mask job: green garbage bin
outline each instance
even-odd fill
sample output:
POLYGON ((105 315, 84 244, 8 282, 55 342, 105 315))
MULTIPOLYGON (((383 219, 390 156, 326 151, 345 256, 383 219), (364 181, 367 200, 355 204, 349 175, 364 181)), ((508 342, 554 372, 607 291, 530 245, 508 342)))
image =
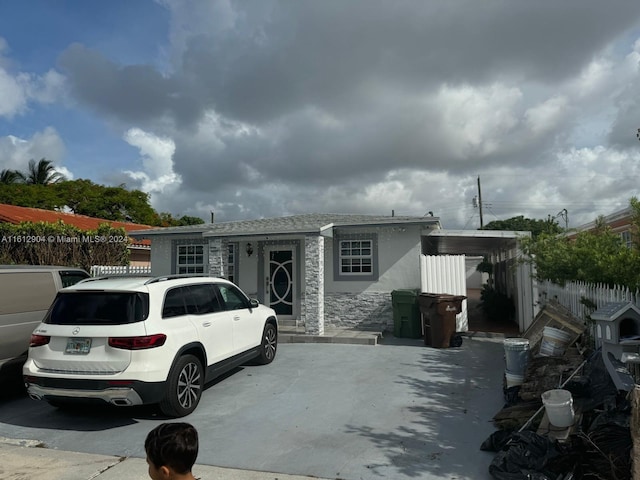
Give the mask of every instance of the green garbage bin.
POLYGON ((394 324, 394 336, 401 338, 419 338, 422 336, 421 325, 421 316, 417 300, 419 289, 398 289, 391 292, 394 324))
POLYGON ((436 348, 446 348, 453 345, 456 332, 456 315, 461 312, 462 301, 466 299, 466 296, 458 295, 427 293, 420 293, 418 300, 419 307, 424 319, 424 342, 426 346, 430 346, 436 348))

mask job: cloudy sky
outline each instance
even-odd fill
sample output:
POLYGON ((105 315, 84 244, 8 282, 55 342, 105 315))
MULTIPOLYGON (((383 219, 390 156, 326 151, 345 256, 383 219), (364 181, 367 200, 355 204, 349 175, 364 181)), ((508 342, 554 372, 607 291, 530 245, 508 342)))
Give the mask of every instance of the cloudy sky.
POLYGON ((613 5, 599 0, 530 1, 498 0, 282 0, 114 0, 98 2, 79 0, 3 0, 0 4, 0 168, 25 169, 30 159, 46 158, 71 179, 84 178, 106 185, 122 184, 148 192, 155 210, 209 219, 213 210, 217 221, 268 217, 315 212, 440 216, 444 228, 478 228, 480 211, 474 204, 480 178, 484 222, 520 215, 541 219, 567 211, 570 227, 626 207, 631 196, 640 196, 640 51, 640 1, 624 0, 613 5))

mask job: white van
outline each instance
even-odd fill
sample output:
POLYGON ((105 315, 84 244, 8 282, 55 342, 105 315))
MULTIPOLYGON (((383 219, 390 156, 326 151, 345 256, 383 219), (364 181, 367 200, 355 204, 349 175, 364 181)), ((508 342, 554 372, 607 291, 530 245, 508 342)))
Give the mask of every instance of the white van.
POLYGON ((0 368, 12 360, 26 360, 31 335, 36 326, 42 321, 58 291, 63 288, 72 285, 90 276, 87 272, 79 268, 56 266, 0 265, 0 368))

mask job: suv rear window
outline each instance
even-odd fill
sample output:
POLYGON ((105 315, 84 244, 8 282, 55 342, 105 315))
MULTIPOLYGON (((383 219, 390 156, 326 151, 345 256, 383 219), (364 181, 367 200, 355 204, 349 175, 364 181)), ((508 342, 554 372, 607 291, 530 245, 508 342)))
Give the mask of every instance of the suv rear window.
POLYGON ((64 293, 60 292, 54 301, 43 323, 62 325, 116 325, 133 323, 143 321, 148 316, 149 302, 148 294, 136 292, 72 292, 64 293))

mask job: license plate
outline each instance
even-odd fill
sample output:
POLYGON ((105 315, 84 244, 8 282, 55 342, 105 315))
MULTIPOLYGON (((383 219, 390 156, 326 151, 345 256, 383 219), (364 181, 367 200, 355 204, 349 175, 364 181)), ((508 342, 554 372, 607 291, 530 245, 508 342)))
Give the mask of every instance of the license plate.
POLYGON ((85 355, 89 353, 90 351, 92 339, 90 338, 69 338, 66 346, 65 353, 72 354, 85 355))

